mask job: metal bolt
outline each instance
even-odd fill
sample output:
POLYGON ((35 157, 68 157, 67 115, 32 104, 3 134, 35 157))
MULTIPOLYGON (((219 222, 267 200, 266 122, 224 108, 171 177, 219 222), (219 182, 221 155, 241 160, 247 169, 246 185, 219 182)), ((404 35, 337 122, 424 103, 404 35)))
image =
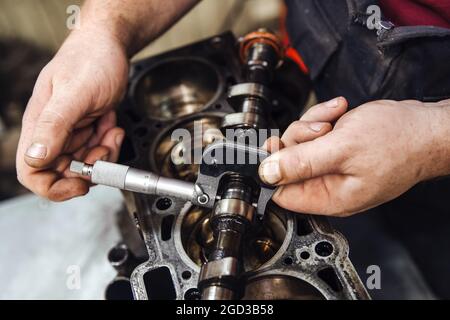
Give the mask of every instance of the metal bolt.
POLYGON ((209 202, 209 198, 208 195, 204 194, 203 194, 199 196, 198 196, 197 200, 199 204, 205 205, 206 204, 209 202))

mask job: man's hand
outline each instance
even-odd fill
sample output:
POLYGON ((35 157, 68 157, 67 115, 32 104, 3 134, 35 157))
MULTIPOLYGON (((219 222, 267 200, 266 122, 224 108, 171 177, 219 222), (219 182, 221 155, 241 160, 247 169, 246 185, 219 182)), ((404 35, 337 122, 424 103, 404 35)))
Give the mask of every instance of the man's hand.
POLYGON ((73 32, 54 58, 41 72, 24 115, 21 135, 17 155, 17 171, 19 182, 37 194, 55 201, 61 201, 87 193, 89 188, 88 181, 72 176, 68 169, 71 159, 77 159, 90 163, 100 159, 116 162, 124 134, 123 130, 117 127, 113 108, 125 92, 128 72, 128 60, 124 49, 114 37, 108 37, 106 32, 99 35, 94 31, 73 32))
POLYGON ((26 187, 37 194, 55 201, 62 201, 87 193, 89 188, 88 182, 71 174, 67 168, 73 158, 90 164, 100 159, 116 162, 124 135, 123 129, 117 128, 114 107, 124 94, 127 82, 128 70, 128 58, 170 27, 199 1, 197 0, 169 0, 159 1, 137 0, 85 0, 81 14, 81 29, 72 32, 54 58, 42 71, 36 84, 23 119, 23 125, 16 160, 18 179, 26 187))
MULTIPOLYGON (((268 150, 273 154, 260 165, 260 176, 265 182, 279 186, 273 198, 276 203, 283 207, 297 212, 329 215, 344 216, 363 211, 388 201, 397 197, 419 182, 434 177, 450 174, 450 122, 449 101, 428 104, 417 101, 403 101, 399 102, 383 100, 367 103, 343 115, 336 123, 332 131, 313 140, 306 139, 296 122, 287 129, 282 138, 271 138, 266 144, 268 150)), ((326 113, 327 108, 322 104, 311 109, 301 120, 314 114, 326 113)), ((338 98, 327 104, 346 109, 347 104, 344 98, 338 98)), ((328 121, 319 117, 314 121, 328 121)))

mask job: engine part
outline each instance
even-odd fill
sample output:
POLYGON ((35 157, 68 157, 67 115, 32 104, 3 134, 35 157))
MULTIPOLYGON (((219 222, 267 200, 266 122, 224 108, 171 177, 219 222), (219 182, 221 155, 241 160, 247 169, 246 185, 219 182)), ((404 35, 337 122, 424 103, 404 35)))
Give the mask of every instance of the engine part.
POLYGON ((108 300, 133 300, 133 295, 130 280, 130 275, 134 269, 140 262, 124 243, 119 243, 110 250, 108 254, 108 260, 112 266, 116 269, 117 275, 107 286, 105 292, 105 298, 108 300))
MULTIPOLYGON (((128 94, 119 109, 119 124, 127 131, 119 162, 167 178, 180 179, 205 186, 218 185, 210 190, 207 186, 204 190, 210 200, 205 208, 170 195, 141 194, 124 191, 125 202, 129 213, 136 226, 146 250, 146 258, 135 253, 139 263, 129 276, 130 285, 135 299, 313 299, 368 299, 368 295, 348 257, 348 246, 344 237, 333 229, 325 218, 289 212, 268 201, 266 205, 257 205, 265 187, 258 180, 256 171, 239 172, 238 167, 214 166, 214 162, 187 163, 183 160, 185 155, 203 154, 204 160, 208 150, 230 146, 230 141, 223 141, 226 129, 241 130, 264 128, 279 128, 282 132, 291 121, 298 118, 309 94, 310 83, 293 62, 283 56, 277 38, 262 29, 238 42, 230 32, 197 43, 137 62, 132 65, 128 94), (180 141, 172 139, 175 131, 181 128, 191 133, 191 139, 180 141), (214 129, 195 133, 195 122, 203 128, 214 129), (258 208, 263 208, 264 215, 257 215, 258 208)), ((123 239, 129 248, 137 247, 129 242, 138 240, 123 239)), ((248 156, 250 147, 242 153, 248 156)))
MULTIPOLYGON (((214 238, 214 248, 203 265, 200 272, 198 286, 203 300, 229 300, 242 297, 241 277, 243 273, 243 252, 242 248, 244 235, 248 232, 253 220, 255 197, 255 191, 258 196, 256 202, 258 211, 262 216, 266 209, 266 205, 274 192, 274 188, 267 187, 260 181, 257 170, 259 163, 261 152, 254 147, 259 143, 255 140, 252 147, 250 140, 247 144, 239 144, 225 136, 229 139, 223 143, 215 143, 205 150, 200 168, 197 184, 202 185, 203 181, 217 180, 213 185, 218 186, 212 192, 222 191, 220 201, 216 202, 210 220, 214 238), (245 161, 238 162, 234 157, 229 162, 227 157, 218 161, 218 146, 223 154, 233 154, 245 161), (255 158, 253 164, 251 157, 253 153, 255 158)), ((275 68, 281 62, 282 54, 281 44, 276 37, 264 30, 260 30, 245 37, 241 44, 241 56, 245 82, 234 85, 229 90, 228 101, 238 112, 226 116, 222 126, 222 130, 239 130, 239 135, 244 136, 253 129, 259 129, 266 126, 266 113, 270 106, 266 86, 270 84, 272 79, 275 68)))

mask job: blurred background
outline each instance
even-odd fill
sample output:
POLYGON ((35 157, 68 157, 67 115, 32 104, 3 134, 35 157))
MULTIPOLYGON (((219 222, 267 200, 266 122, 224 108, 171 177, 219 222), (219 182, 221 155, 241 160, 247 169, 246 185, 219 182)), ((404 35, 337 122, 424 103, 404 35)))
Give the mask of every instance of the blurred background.
MULTIPOLYGON (((67 36, 66 21, 68 17, 67 8, 71 5, 81 5, 83 1, 71 0, 1 0, 0 5, 0 241, 0 263, 2 267, 0 299, 102 299, 105 286, 114 277, 115 272, 109 265, 106 258, 107 250, 119 240, 119 233, 116 226, 114 213, 120 210, 123 205, 119 191, 106 188, 96 187, 86 197, 59 204, 51 203, 28 193, 16 180, 15 163, 16 148, 20 132, 21 118, 39 72, 51 58, 67 36), (80 284, 76 281, 79 270, 80 284)), ((278 30, 282 2, 278 0, 204 0, 170 30, 139 53, 134 59, 152 55, 230 30, 238 36, 262 26, 278 30)))

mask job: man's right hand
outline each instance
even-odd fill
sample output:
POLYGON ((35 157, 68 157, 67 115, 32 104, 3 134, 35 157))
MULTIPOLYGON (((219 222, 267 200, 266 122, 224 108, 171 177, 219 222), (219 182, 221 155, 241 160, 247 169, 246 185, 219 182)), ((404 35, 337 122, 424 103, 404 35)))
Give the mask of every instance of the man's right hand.
POLYGON ((89 189, 89 182, 70 174, 68 168, 71 160, 75 159, 90 163, 100 159, 116 162, 124 135, 124 131, 116 126, 114 107, 120 100, 125 92, 128 73, 128 60, 125 49, 118 39, 108 33, 93 29, 91 30, 75 31, 70 35, 54 58, 41 72, 24 115, 22 129, 16 160, 18 178, 21 183, 36 194, 54 201, 62 201, 87 193, 89 189))

